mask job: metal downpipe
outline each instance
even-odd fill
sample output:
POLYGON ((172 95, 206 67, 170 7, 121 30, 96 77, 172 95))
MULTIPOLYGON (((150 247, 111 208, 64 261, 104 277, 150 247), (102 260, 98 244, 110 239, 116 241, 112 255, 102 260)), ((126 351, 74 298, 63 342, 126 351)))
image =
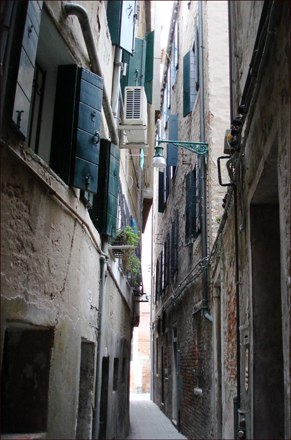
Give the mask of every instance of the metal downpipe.
MULTIPOLYGON (((83 6, 76 4, 68 3, 63 6, 64 16, 74 15, 78 18, 82 31, 89 57, 92 68, 92 71, 104 79, 104 76, 101 67, 96 49, 93 35, 87 11, 83 6)), ((118 135, 116 129, 113 115, 105 83, 104 81, 103 86, 103 98, 102 103, 106 120, 108 125, 111 140, 113 144, 118 145, 118 135)))
MULTIPOLYGON (((200 155, 200 180, 201 192, 200 190, 201 198, 201 221, 202 243, 202 257, 204 261, 204 265, 202 273, 202 290, 203 300, 202 305, 204 317, 209 321, 213 322, 212 318, 208 311, 208 300, 207 298, 208 284, 207 280, 208 276, 207 264, 206 260, 207 256, 207 230, 206 207, 206 188, 205 165, 205 159, 204 155, 200 155)), ((202 1, 200 0, 198 3, 199 27, 198 25, 199 39, 199 59, 200 105, 200 141, 205 142, 204 112, 204 82, 203 49, 203 31, 202 8, 202 1)))

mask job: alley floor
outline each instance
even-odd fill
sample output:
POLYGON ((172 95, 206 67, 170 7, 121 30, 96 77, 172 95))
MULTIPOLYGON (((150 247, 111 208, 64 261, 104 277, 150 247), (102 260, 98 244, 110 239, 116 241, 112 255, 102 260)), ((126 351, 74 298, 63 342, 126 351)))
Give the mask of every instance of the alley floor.
POLYGON ((155 403, 151 402, 149 394, 136 394, 130 393, 130 431, 127 439, 186 439, 186 437, 179 433, 171 422, 162 412, 155 403))

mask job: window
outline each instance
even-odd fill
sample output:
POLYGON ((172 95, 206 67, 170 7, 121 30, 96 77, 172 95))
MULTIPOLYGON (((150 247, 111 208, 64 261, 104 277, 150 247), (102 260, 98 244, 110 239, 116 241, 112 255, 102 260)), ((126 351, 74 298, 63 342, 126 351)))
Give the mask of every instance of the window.
POLYGON ((136 11, 136 1, 109 1, 107 4, 107 14, 108 26, 110 33, 113 46, 114 44, 131 54, 134 49, 134 39, 136 11))
POLYGON ((169 63, 167 74, 167 108, 170 109, 171 107, 171 66, 169 63))
POLYGON ((183 57, 183 115, 184 117, 188 114, 193 110, 196 99, 199 86, 199 61, 198 54, 199 56, 198 34, 197 17, 195 17, 195 39, 193 44, 193 48, 183 57))
POLYGON ((197 217, 196 213, 197 209, 196 183, 196 169, 186 175, 186 214, 185 237, 185 243, 188 244, 192 243, 197 238, 198 234, 197 221, 196 222, 197 217))
POLYGON ((117 391, 118 385, 118 370, 119 362, 119 358, 114 358, 114 363, 113 380, 113 391, 117 391))
POLYGON ((173 277, 178 270, 178 231, 179 233, 178 224, 178 216, 179 214, 177 209, 175 212, 175 217, 173 223, 172 221, 171 240, 171 277, 173 277))
POLYGON ((99 165, 100 137, 101 114, 103 85, 103 79, 95 74, 75 65, 63 65, 58 67, 56 94, 54 109, 54 115, 52 135, 50 165, 53 170, 68 184, 86 191, 97 194, 99 165))
POLYGON ((122 59, 122 63, 127 63, 126 74, 125 76, 121 70, 120 84, 123 97, 124 99, 124 88, 127 86, 145 86, 145 70, 146 48, 146 41, 139 38, 135 38, 135 50, 132 56, 128 53, 123 50, 122 59))
POLYGON ((152 103, 152 88, 153 82, 154 50, 154 31, 153 31, 148 34, 146 34, 146 58, 145 79, 145 90, 147 98, 147 100, 151 105, 152 103))
POLYGON ((178 65, 179 59, 179 33, 178 22, 176 19, 174 35, 174 40, 172 46, 172 86, 173 88, 176 80, 176 78, 177 72, 179 64, 178 65))
MULTIPOLYGON (((89 211, 90 216, 94 225, 98 231, 112 237, 116 237, 117 216, 117 212, 119 193, 119 174, 120 152, 119 148, 109 141, 105 139, 101 139, 100 144, 99 172, 98 185, 98 191, 93 200, 93 207, 89 211)), ((121 226, 123 226, 122 221, 124 216, 121 216, 121 226)), ((124 201, 122 193, 121 195, 121 200, 124 201)), ((124 227, 128 225, 128 222, 124 227)))
POLYGON ((41 10, 42 2, 30 1, 25 4, 26 10, 19 10, 18 14, 26 13, 26 19, 19 43, 21 47, 12 115, 12 119, 23 139, 25 139, 33 151, 39 155, 62 179, 67 184, 93 193, 97 192, 99 156, 99 135, 101 120, 101 114, 103 83, 103 79, 92 73, 75 65, 66 47, 46 12, 41 10))
POLYGON ((191 49, 183 58, 183 115, 184 117, 192 111, 196 100, 197 95, 196 84, 196 67, 197 69, 195 52, 191 49))
POLYGON ((168 121, 169 115, 169 109, 167 104, 168 102, 168 82, 164 90, 163 101, 163 129, 166 130, 167 128, 168 121))
POLYGON ((160 256, 160 291, 159 289, 160 296, 162 295, 164 288, 164 250, 162 250, 160 256))
POLYGON ((155 283, 156 281, 155 292, 155 302, 157 302, 159 298, 160 290, 160 264, 159 259, 157 259, 156 268, 156 278, 155 283))
MULTIPOLYGON (((173 145, 173 143, 168 143, 167 146, 167 167, 176 167, 177 165, 178 152, 178 148, 173 145)), ((174 141, 178 140, 178 115, 169 115, 169 140, 173 140, 174 141)))
POLYGON ((159 371, 159 366, 158 351, 158 336, 156 339, 156 375, 158 375, 159 371))
POLYGON ((166 287, 169 285, 169 281, 170 263, 170 235, 168 232, 164 246, 164 287, 166 287))

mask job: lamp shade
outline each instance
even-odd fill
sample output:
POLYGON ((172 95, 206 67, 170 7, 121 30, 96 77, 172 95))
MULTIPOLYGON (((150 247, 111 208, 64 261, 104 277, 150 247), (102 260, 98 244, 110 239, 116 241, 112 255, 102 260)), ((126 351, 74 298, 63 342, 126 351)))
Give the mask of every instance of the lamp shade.
POLYGON ((166 159, 162 156, 154 156, 152 160, 152 167, 159 168, 165 168, 166 166, 166 159))
POLYGON ((159 144, 155 149, 155 154, 152 160, 152 167, 159 168, 165 168, 166 166, 166 160, 163 154, 163 146, 162 148, 159 144))

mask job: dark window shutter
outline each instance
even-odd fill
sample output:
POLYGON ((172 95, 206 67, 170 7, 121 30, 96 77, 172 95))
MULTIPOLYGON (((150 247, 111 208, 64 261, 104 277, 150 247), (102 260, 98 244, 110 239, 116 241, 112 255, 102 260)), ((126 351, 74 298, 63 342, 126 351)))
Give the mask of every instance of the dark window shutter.
POLYGON ((164 211, 164 173, 159 171, 159 183, 158 200, 158 212, 163 213, 164 211))
POLYGON ((196 224, 196 173, 193 169, 193 171, 186 175, 186 219, 185 236, 185 240, 186 244, 193 242, 193 240, 197 238, 198 234, 196 224))
POLYGON ((170 168, 166 167, 164 169, 164 203, 166 203, 169 195, 169 186, 170 176, 169 169, 170 168))
POLYGON ((155 287, 155 302, 157 302, 159 294, 159 286, 160 282, 159 275, 159 260, 157 260, 156 267, 156 278, 155 282, 156 280, 155 287))
POLYGON ((113 1, 108 1, 107 8, 107 17, 108 25, 111 37, 112 44, 120 47, 124 50, 131 54, 132 54, 134 41, 135 17, 135 1, 113 1))
POLYGON ((50 164, 52 168, 65 182, 83 190, 93 193, 97 193, 99 164, 101 109, 102 105, 103 83, 103 79, 95 74, 75 65, 71 66, 59 66, 56 92, 50 164))
POLYGON ((169 284, 169 280, 170 262, 170 235, 168 232, 164 246, 164 285, 166 288, 169 284))
POLYGON ((145 82, 145 68, 146 46, 146 41, 135 37, 135 50, 133 56, 131 56, 126 52, 123 51, 122 62, 127 64, 127 71, 125 77, 121 71, 120 83, 123 97, 124 97, 124 88, 127 86, 144 86, 145 82))
POLYGON ((194 53, 191 49, 183 58, 183 116, 185 117, 188 113, 192 112, 195 102, 197 96, 196 83, 195 78, 196 80, 196 58, 194 53))
POLYGON ((107 140, 101 138, 100 147, 100 158, 99 163, 100 169, 98 181, 98 191, 93 200, 93 207, 89 212, 93 223, 98 231, 109 236, 116 237, 117 212, 119 188, 119 170, 120 152, 119 148, 107 140))
MULTIPOLYGON (((174 141, 178 140, 178 115, 169 115, 169 140, 173 140, 174 141)), ((168 143, 167 146, 167 166, 177 166, 178 148, 173 145, 173 143, 168 143)))
POLYGON ((152 103, 152 90, 153 74, 154 52, 154 31, 153 31, 148 34, 146 34, 146 54, 145 75, 145 91, 147 96, 147 100, 151 105, 152 103))
POLYGON ((175 45, 175 53, 174 62, 176 70, 178 70, 179 64, 179 25, 177 20, 176 19, 175 28, 175 41, 174 39, 175 45))
POLYGON ((162 295, 164 287, 164 261, 163 250, 160 255, 160 287, 159 294, 162 295))
POLYGON ((175 55, 176 49, 174 43, 173 44, 173 50, 172 48, 173 52, 172 65, 172 88, 173 88, 175 83, 176 77, 176 71, 177 73, 175 66, 175 55))
POLYGON ((167 74, 167 108, 170 109, 171 107, 171 66, 169 63, 167 74))
POLYGON ((199 37, 197 21, 197 15, 195 18, 195 37, 194 48, 196 60, 196 76, 195 74, 196 89, 198 92, 199 86, 199 42, 198 37, 199 37))
POLYGON ((12 117, 12 119, 21 133, 26 138, 27 134, 29 115, 30 104, 32 89, 36 56, 38 41, 42 7, 42 1, 29 1, 28 5, 23 37, 17 80, 12 117))
POLYGON ((176 210, 175 215, 174 221, 172 222, 171 239, 171 277, 173 277, 178 269, 178 230, 179 232, 178 225, 178 210, 176 210))

